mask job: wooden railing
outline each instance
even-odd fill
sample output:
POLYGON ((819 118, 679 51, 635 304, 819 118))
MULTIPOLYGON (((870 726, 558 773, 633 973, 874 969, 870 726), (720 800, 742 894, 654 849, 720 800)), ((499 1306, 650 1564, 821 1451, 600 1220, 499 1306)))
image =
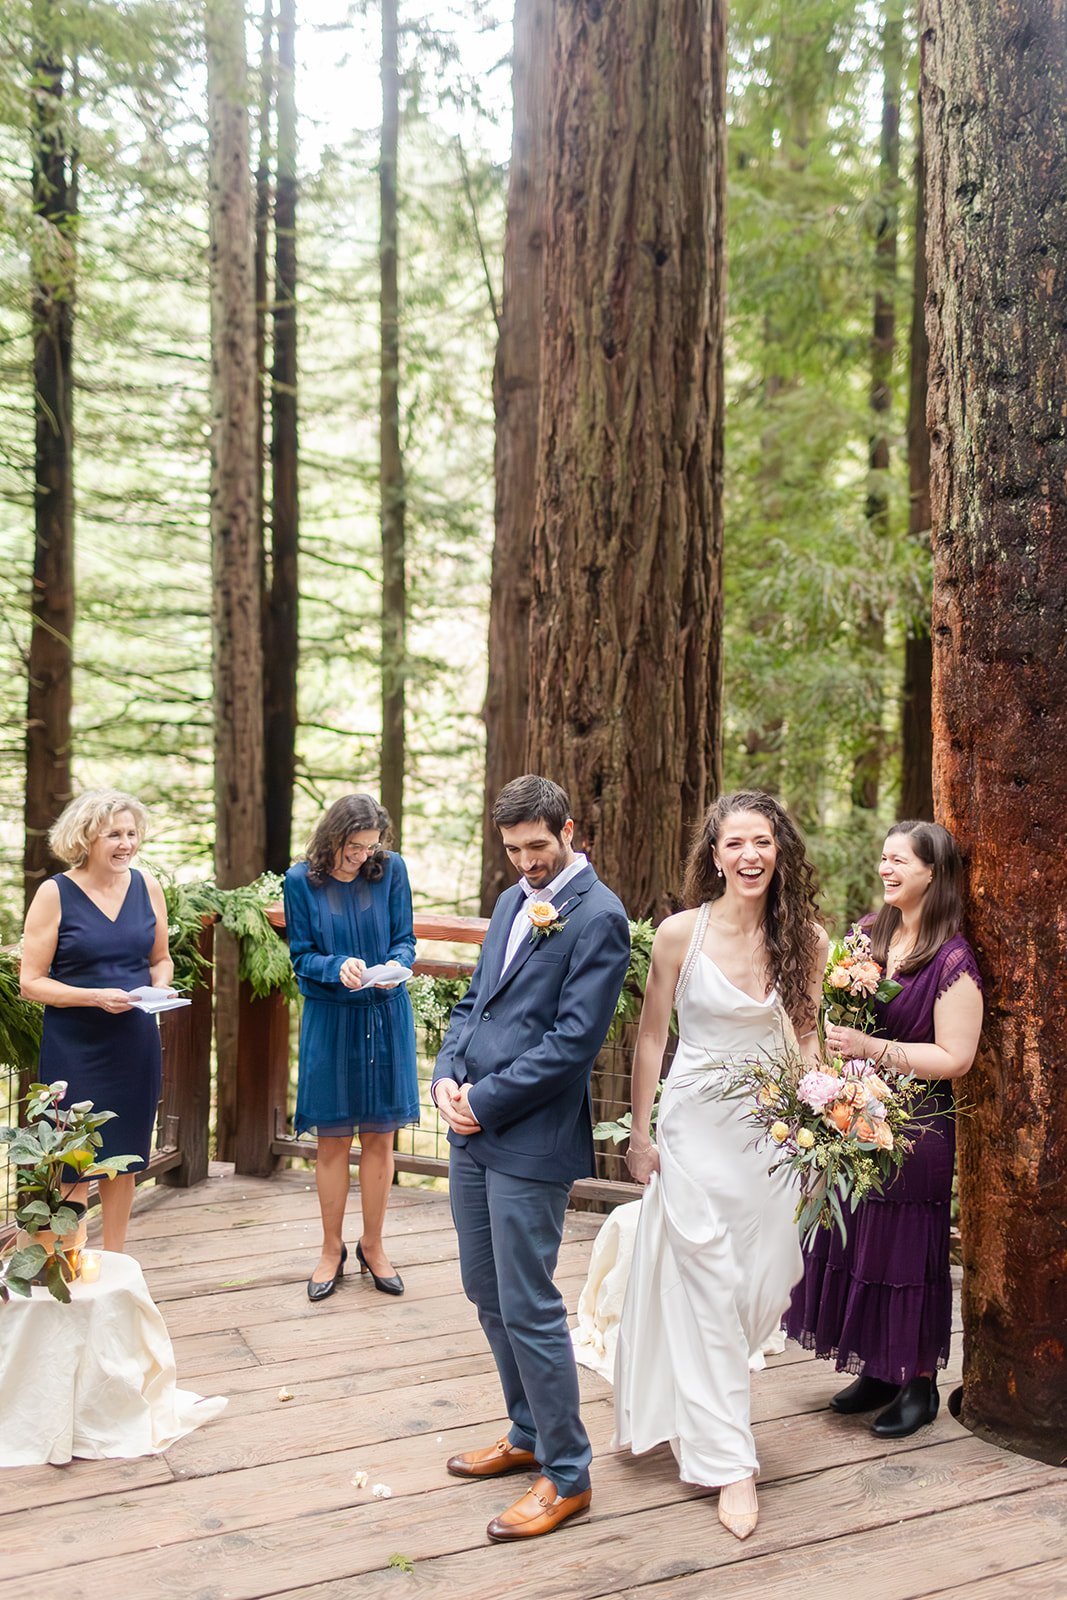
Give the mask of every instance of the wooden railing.
MULTIPOLYGON (((236 1172, 252 1176, 269 1176, 287 1157, 309 1158, 315 1151, 315 1140, 304 1137, 298 1139, 288 1131, 288 1104, 290 1077, 290 1022, 288 1001, 277 992, 261 1000, 254 997, 248 984, 241 984, 238 1035, 236 1172)), ((428 943, 482 944, 488 925, 488 919, 418 913, 414 918, 415 939, 428 943)), ((577 1182, 573 1187, 573 1196, 584 1201, 615 1203, 637 1197, 639 1187, 614 1176, 612 1169, 624 1171, 621 1158, 610 1149, 598 1151, 598 1177, 577 1182)), ((594 1074, 594 1104, 603 1099, 597 1088, 624 1078, 628 1096, 630 1048, 628 1043, 605 1046, 594 1074)), ((395 1158, 397 1171, 440 1177, 448 1174, 447 1157, 398 1151, 395 1158)), ((474 961, 416 957, 414 972, 437 977, 467 977, 474 971, 474 961)), ((284 911, 280 904, 267 914, 281 936, 285 927, 284 911)), ((352 1162, 358 1166, 358 1147, 353 1147, 352 1162)), ((615 1114, 616 1100, 607 1114, 615 1114)), ((596 1114, 605 1114, 603 1103, 596 1114)))
MULTIPOLYGON (((162 1054, 162 1086, 155 1143, 147 1163, 134 1174, 137 1184, 153 1179, 174 1187, 190 1187, 208 1176, 211 1087, 213 918, 205 918, 199 946, 205 960, 204 983, 191 994, 191 1006, 162 1014, 159 1019, 162 1054)), ((0 1197, 0 1245, 14 1232, 15 1193, 13 1184, 0 1197)), ((11 1096, 12 1108, 23 1101, 30 1078, 24 1075, 11 1096)), ((90 1204, 98 1198, 98 1184, 90 1184, 90 1204)))

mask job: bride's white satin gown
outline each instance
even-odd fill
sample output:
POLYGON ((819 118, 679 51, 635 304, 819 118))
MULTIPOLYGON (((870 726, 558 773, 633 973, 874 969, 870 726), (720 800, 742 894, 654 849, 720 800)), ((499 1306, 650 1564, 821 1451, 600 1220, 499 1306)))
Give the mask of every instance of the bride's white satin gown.
POLYGON ((742 1479, 759 1468, 750 1423, 749 1370, 777 1329, 803 1265, 794 1217, 796 1193, 785 1174, 769 1175, 770 1151, 755 1148, 756 1129, 744 1119, 742 1101, 714 1097, 727 1064, 781 1051, 788 1026, 775 992, 759 1002, 733 986, 701 948, 708 919, 703 909, 676 993, 680 1043, 661 1097, 656 1136, 661 1166, 643 1195, 618 1337, 615 1365, 616 1444, 640 1454, 667 1440, 686 1482, 716 1487, 742 1479))

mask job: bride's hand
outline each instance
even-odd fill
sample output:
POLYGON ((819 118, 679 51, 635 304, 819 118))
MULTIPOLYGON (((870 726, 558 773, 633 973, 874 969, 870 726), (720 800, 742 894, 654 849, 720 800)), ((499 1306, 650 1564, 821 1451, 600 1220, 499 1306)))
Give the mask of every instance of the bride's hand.
POLYGON ((632 1178, 640 1185, 647 1185, 652 1175, 660 1170, 659 1154, 655 1144, 649 1141, 637 1142, 631 1140, 625 1159, 632 1178))

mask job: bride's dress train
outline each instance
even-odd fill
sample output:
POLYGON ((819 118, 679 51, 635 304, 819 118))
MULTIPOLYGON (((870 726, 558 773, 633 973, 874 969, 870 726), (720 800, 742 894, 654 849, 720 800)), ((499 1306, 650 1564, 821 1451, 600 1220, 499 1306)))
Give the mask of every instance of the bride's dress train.
POLYGON ((616 1444, 640 1453, 669 1441, 684 1481, 711 1486, 742 1480, 759 1468, 750 1426, 749 1372, 765 1344, 774 1338, 803 1264, 794 1217, 796 1195, 785 1174, 769 1175, 770 1153, 755 1147, 756 1131, 744 1118, 742 1101, 716 1098, 727 1064, 782 1050, 787 1026, 776 992, 759 1002, 735 987, 701 949, 710 908, 703 907, 676 992, 680 1042, 661 1097, 656 1138, 661 1166, 641 1200, 615 1355, 616 1444))

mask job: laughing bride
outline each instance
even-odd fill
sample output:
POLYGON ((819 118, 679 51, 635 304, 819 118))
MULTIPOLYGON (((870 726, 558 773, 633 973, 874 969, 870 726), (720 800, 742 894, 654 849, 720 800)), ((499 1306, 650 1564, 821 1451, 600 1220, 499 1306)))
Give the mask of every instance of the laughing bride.
POLYGON ((720 797, 709 810, 686 867, 685 898, 691 908, 664 921, 656 935, 635 1053, 628 1165, 635 1181, 647 1186, 641 1201, 628 1276, 624 1240, 601 1288, 610 1296, 627 1277, 615 1361, 616 1443, 640 1454, 668 1441, 686 1482, 720 1488, 718 1518, 733 1535, 743 1539, 756 1528, 758 1463, 750 1423, 749 1369, 776 1330, 803 1267, 794 1214, 795 1195, 785 1174, 768 1174, 768 1152, 755 1148, 753 1131, 738 1100, 715 1097, 727 1064, 778 1051, 795 1037, 807 1055, 816 1055, 815 1022, 828 939, 815 920, 814 877, 800 834, 778 802, 758 790, 720 797), (678 1011, 679 1041, 659 1107, 655 1144, 648 1135, 673 1005, 678 1011))

